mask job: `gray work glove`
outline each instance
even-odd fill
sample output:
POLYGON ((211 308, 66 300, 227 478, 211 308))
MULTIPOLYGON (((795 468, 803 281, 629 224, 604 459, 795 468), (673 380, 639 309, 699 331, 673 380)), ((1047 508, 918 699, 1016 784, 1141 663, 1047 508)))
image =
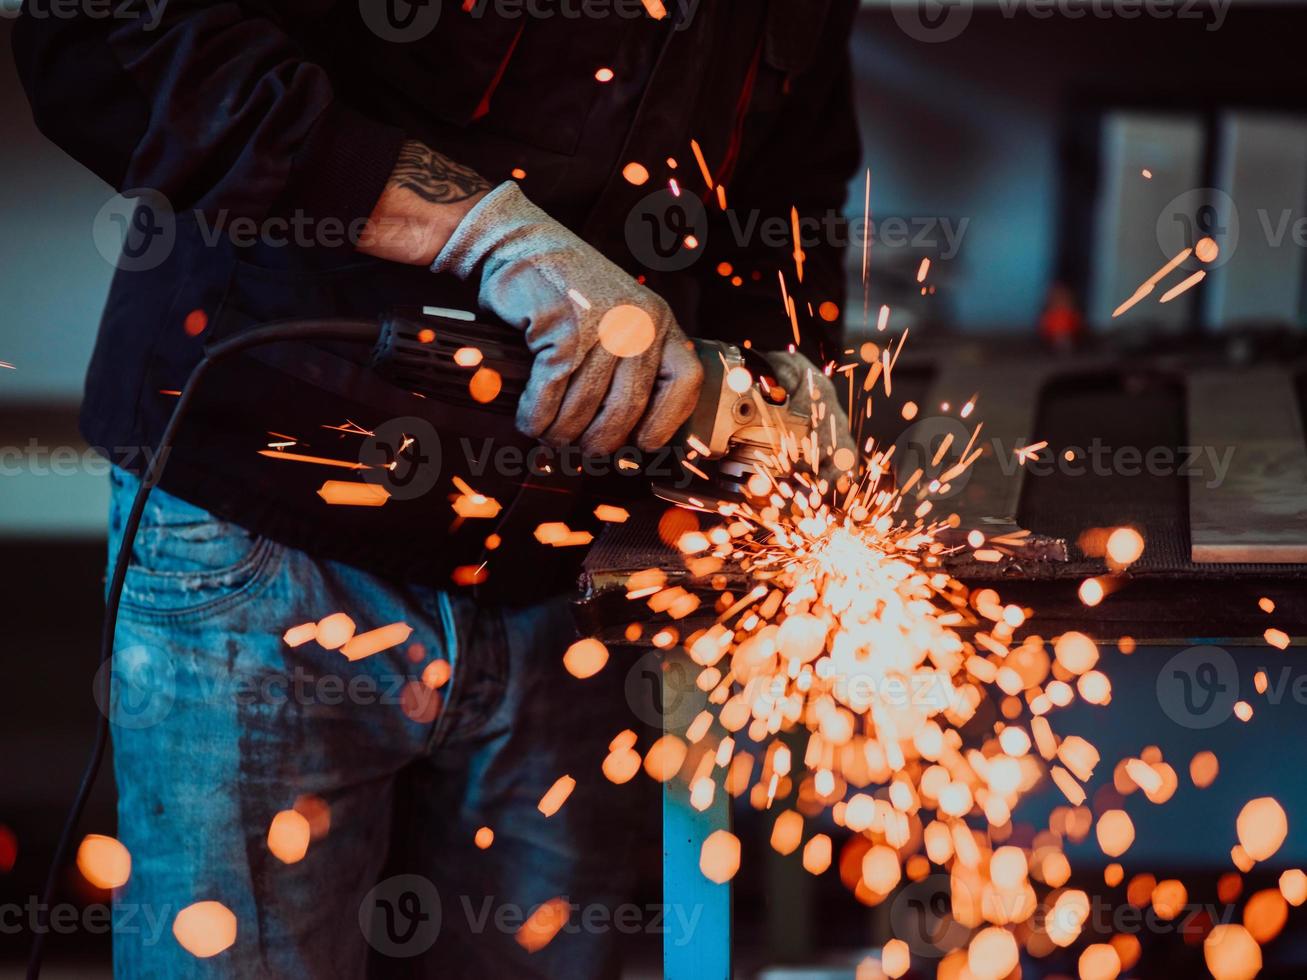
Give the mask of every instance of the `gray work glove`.
POLYGON ((578 443, 586 453, 607 454, 619 449, 634 429, 636 446, 647 451, 663 446, 690 414, 696 402, 703 374, 699 361, 665 302, 565 227, 532 204, 512 181, 499 185, 466 215, 431 267, 467 279, 481 266, 479 304, 509 324, 523 330, 534 360, 517 412, 517 429, 551 444, 578 443))
POLYGON ((831 379, 803 354, 784 351, 767 351, 762 355, 772 367, 777 382, 790 393, 790 411, 809 420, 810 428, 816 432, 821 459, 817 467, 819 475, 833 482, 846 470, 835 463, 835 451, 848 448, 855 463, 862 458, 849 427, 849 421, 831 379))

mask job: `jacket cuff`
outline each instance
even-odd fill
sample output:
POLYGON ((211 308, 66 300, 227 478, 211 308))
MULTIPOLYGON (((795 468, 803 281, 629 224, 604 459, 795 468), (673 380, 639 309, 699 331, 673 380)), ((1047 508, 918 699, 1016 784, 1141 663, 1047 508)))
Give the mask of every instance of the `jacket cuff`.
POLYGON ((373 211, 395 166, 401 148, 406 138, 404 130, 377 122, 336 102, 325 110, 314 125, 294 162, 288 186, 289 209, 301 211, 319 221, 329 218, 341 220, 353 241, 373 211))

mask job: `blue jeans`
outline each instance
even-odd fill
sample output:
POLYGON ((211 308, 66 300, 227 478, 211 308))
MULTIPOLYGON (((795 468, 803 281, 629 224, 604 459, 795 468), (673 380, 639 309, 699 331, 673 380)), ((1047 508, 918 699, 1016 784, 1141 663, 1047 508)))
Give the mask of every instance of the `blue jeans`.
MULTIPOLYGON (((520 921, 541 903, 561 896, 580 909, 613 909, 622 902, 630 865, 632 786, 615 786, 600 773, 609 740, 632 722, 622 694, 623 670, 615 663, 586 681, 568 675, 560 659, 575 634, 563 599, 515 609, 479 606, 468 597, 420 585, 392 582, 276 544, 155 489, 135 541, 117 631, 111 716, 119 806, 118 835, 133 856, 131 878, 115 895, 114 975, 122 980, 150 978, 585 977, 615 974, 614 929, 566 928, 542 949, 529 953, 518 940, 520 921), (291 648, 282 638, 287 629, 340 611, 353 617, 359 632, 402 621, 414 630, 406 642, 355 662, 312 641, 291 648), (236 916, 236 942, 215 956, 200 959, 183 949, 172 930, 179 909, 204 900, 220 902, 236 916), (269 850, 269 827, 287 809, 307 817, 313 835, 304 858, 288 864, 269 850), (544 793, 564 774, 576 778, 576 788, 561 809, 548 819, 536 807, 544 793), (421 679, 437 659, 452 666, 450 679, 435 690, 421 679), (476 845, 481 827, 494 831, 489 848, 476 845)), ((113 473, 109 565, 138 484, 128 473, 113 473)))

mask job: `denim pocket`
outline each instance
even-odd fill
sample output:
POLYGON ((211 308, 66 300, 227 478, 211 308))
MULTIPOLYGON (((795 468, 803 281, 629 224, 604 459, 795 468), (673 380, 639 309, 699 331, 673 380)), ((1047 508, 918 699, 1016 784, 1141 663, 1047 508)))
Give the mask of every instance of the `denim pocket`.
MULTIPOLYGON (((151 492, 132 546, 132 557, 125 583, 121 606, 124 613, 140 618, 192 616, 215 613, 258 592, 274 569, 283 550, 277 544, 156 488, 151 492)), ((110 533, 110 562, 115 561, 119 539, 139 483, 134 476, 115 470, 112 477, 110 533)))

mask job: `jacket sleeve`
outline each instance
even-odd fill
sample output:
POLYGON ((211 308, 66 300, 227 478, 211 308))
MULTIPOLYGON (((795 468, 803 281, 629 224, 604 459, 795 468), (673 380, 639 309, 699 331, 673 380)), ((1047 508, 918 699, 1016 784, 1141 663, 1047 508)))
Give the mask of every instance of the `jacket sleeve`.
POLYGON ((174 0, 149 6, 136 0, 115 17, 88 16, 84 7, 69 17, 21 17, 15 25, 13 43, 17 67, 39 128, 50 139, 119 191, 148 188, 163 194, 175 210, 190 209, 259 218, 273 212, 300 211, 316 219, 335 218, 347 223, 369 215, 391 171, 405 135, 398 129, 373 120, 338 101, 326 71, 312 61, 258 0, 174 0))
POLYGON ((849 42, 854 4, 836 3, 828 20, 812 67, 794 78, 784 114, 741 163, 728 187, 728 205, 737 216, 733 227, 711 201, 709 251, 699 268, 703 274, 700 324, 713 323, 712 330, 753 339, 756 345, 763 335, 759 325, 768 324, 767 343, 793 342, 792 331, 783 310, 778 271, 784 273, 787 290, 796 300, 802 350, 816 361, 839 357, 840 319, 828 323, 820 314, 823 303, 833 303, 842 319, 846 305, 846 257, 850 226, 842 217, 849 186, 860 164, 862 153, 855 106, 849 42), (791 208, 798 212, 804 242, 803 283, 797 282, 791 226, 791 208), (744 280, 738 288, 716 271, 724 261, 744 280), (747 225, 753 232, 742 236, 739 230, 747 225), (775 230, 784 228, 782 243, 775 230))

